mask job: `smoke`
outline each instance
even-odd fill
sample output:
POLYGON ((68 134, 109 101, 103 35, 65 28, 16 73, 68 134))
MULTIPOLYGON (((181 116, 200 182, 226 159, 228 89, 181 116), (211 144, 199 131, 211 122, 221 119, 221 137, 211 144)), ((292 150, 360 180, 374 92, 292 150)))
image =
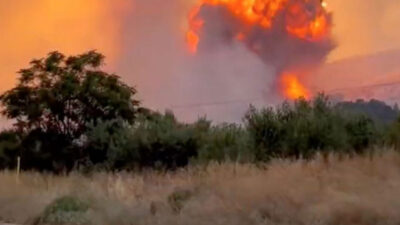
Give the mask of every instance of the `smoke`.
POLYGON ((201 14, 212 21, 203 28, 208 35, 201 43, 202 53, 193 55, 188 52, 185 40, 185 33, 188 29, 187 15, 196 3, 194 1, 174 0, 173 4, 164 0, 84 0, 16 0, 6 6, 0 6, 0 27, 3 33, 0 37, 0 47, 5 50, 0 53, 0 91, 9 88, 14 84, 16 71, 26 66, 32 58, 44 56, 49 51, 58 50, 67 54, 75 54, 95 48, 107 56, 107 69, 120 75, 124 80, 138 89, 140 97, 144 106, 159 110, 172 109, 180 119, 190 121, 202 116, 206 116, 216 121, 239 121, 250 104, 260 105, 273 104, 281 100, 276 84, 276 76, 283 67, 294 66, 299 57, 288 56, 294 54, 302 54, 301 59, 308 62, 321 61, 326 52, 321 51, 317 61, 314 52, 308 55, 304 50, 306 41, 299 41, 294 46, 289 44, 293 42, 288 36, 279 36, 275 29, 273 35, 261 29, 253 29, 247 33, 246 43, 235 40, 226 41, 226 33, 243 26, 222 7, 206 7, 201 14), (273 40, 285 38, 278 42, 273 40))
POLYGON ((267 65, 255 54, 247 49, 242 43, 233 43, 229 45, 218 45, 218 49, 211 51, 205 51, 197 55, 193 55, 188 52, 185 40, 185 33, 187 29, 187 15, 194 3, 176 2, 180 4, 171 4, 162 0, 151 0, 147 1, 137 1, 133 13, 127 19, 123 29, 125 33, 122 45, 124 46, 123 57, 116 66, 121 72, 126 82, 136 85, 139 92, 140 98, 145 106, 158 110, 172 109, 181 120, 192 121, 200 117, 205 116, 219 122, 223 121, 238 122, 251 104, 263 104, 276 98, 267 94, 268 88, 273 82, 273 77, 267 75, 275 73, 275 69, 267 65))
MULTIPOLYGON (((275 29, 266 30, 259 27, 245 25, 225 7, 203 7, 200 15, 206 22, 200 34, 199 51, 195 56, 188 51, 184 34, 188 31, 188 14, 198 2, 186 0, 51 0, 14 0, 0 6, 0 48, 0 92, 10 88, 15 83, 16 71, 26 66, 32 58, 41 57, 50 51, 58 50, 67 54, 75 54, 95 48, 106 55, 106 69, 121 76, 124 80, 138 89, 143 105, 157 110, 172 109, 182 120, 192 120, 205 115, 217 121, 239 121, 249 104, 264 105, 278 103, 282 98, 277 89, 277 75, 286 69, 295 70, 308 70, 322 63, 332 47, 331 38, 314 40, 307 38, 293 38, 278 24, 275 29), (245 39, 235 32, 244 31, 245 39)), ((358 27, 348 30, 345 19, 350 23, 365 20, 365 24, 370 23, 365 19, 367 10, 362 10, 358 17, 359 10, 340 10, 341 7, 355 6, 352 2, 340 0, 332 0, 327 2, 341 19, 336 24, 334 32, 338 37, 339 45, 351 46, 344 37, 356 37, 358 27), (348 11, 354 14, 354 18, 350 20, 343 11, 348 11)), ((392 17, 386 15, 384 21, 396 21, 396 7, 392 7, 392 17)), ((308 7, 311 18, 315 16, 313 4, 320 2, 311 0, 308 7)), ((340 47, 335 54, 341 56, 351 51, 340 47)), ((394 41, 397 31, 384 30, 394 41)), ((353 38, 354 45, 362 49, 362 43, 355 42, 353 38)), ((329 14, 326 21, 330 26, 331 18, 329 14)), ((302 27, 301 18, 298 25, 296 20, 296 27, 302 27)), ((364 25, 361 30, 368 31, 368 26, 364 25)), ((372 4, 373 0, 367 0, 364 4, 372 4)), ((281 17, 277 22, 285 20, 281 17)))
MULTIPOLYGON (((200 32, 200 50, 214 49, 224 43, 229 44, 236 41, 243 42, 248 49, 258 55, 263 62, 275 68, 278 73, 286 71, 296 70, 300 68, 309 68, 320 64, 325 61, 327 55, 334 47, 333 43, 329 36, 331 21, 331 16, 323 11, 320 0, 307 1, 301 0, 290 0, 282 3, 282 8, 273 13, 273 7, 268 5, 270 1, 259 1, 266 5, 264 11, 260 15, 266 17, 271 14, 277 14, 271 18, 261 18, 271 20, 267 27, 257 21, 249 24, 239 16, 229 10, 228 6, 221 3, 221 5, 203 5, 198 16, 198 20, 202 20, 204 24, 200 32), (315 26, 315 31, 311 27, 313 22, 318 22, 319 27, 315 26), (300 27, 297 31, 295 26, 300 27)), ((236 6, 234 10, 240 9, 240 6, 236 6)))

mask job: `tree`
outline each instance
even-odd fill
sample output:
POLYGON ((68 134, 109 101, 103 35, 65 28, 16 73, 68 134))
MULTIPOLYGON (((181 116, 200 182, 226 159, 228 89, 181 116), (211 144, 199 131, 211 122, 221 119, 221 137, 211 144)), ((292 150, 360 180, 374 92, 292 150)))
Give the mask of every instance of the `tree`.
MULTIPOLYGON (((32 144, 30 140, 28 148, 38 148, 42 151, 59 153, 71 148, 72 144, 78 142, 88 129, 89 124, 116 119, 121 119, 130 124, 134 122, 138 109, 139 102, 134 99, 137 90, 123 83, 117 75, 107 73, 100 69, 104 61, 104 56, 94 51, 91 51, 80 55, 67 57, 58 52, 50 52, 46 58, 31 61, 30 68, 19 70, 19 81, 16 87, 6 92, 0 96, 0 102, 3 107, 2 114, 16 121, 14 125, 19 132, 27 137, 40 137, 32 140, 40 140, 41 143, 32 144), (43 149, 46 145, 56 149, 43 149)), ((62 154, 59 158, 63 158, 62 154)))
POLYGON ((16 163, 16 159, 18 148, 20 141, 17 133, 11 130, 5 130, 1 132, 0 133, 0 169, 11 168, 15 167, 16 163))

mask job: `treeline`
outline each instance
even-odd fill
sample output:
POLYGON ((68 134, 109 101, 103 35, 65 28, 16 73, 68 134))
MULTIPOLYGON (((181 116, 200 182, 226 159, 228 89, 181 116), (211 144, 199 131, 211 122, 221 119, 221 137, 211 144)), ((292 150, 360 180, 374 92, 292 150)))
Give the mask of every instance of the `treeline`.
POLYGON ((16 130, 3 131, 0 135, 0 167, 12 169, 16 166, 16 157, 22 156, 22 169, 57 171, 76 169, 85 171, 94 170, 134 170, 146 168, 161 169, 175 169, 186 166, 191 163, 202 163, 230 161, 244 163, 252 163, 267 162, 274 158, 311 159, 317 154, 327 154, 331 153, 352 155, 368 153, 372 151, 378 151, 386 147, 400 147, 400 121, 396 121, 390 124, 378 123, 364 114, 350 113, 331 103, 325 95, 320 95, 311 101, 300 99, 291 103, 286 102, 275 108, 268 108, 258 109, 251 107, 247 113, 242 124, 225 124, 213 125, 211 121, 200 119, 194 123, 182 123, 177 120, 172 112, 160 113, 148 111, 143 111, 137 118, 134 124, 130 124, 121 119, 116 119, 91 123, 86 134, 70 146, 64 146, 48 133, 36 136, 23 136, 16 130))
MULTIPOLYGON (((58 173, 74 170, 86 171, 101 170, 117 171, 122 170, 138 170, 147 168, 172 170, 192 164, 205 164, 212 162, 264 163, 274 158, 311 159, 317 154, 327 155, 331 153, 351 155, 368 153, 372 151, 378 151, 386 147, 400 148, 400 122, 397 109, 378 102, 387 112, 396 114, 390 121, 380 114, 383 119, 372 118, 370 112, 353 110, 351 103, 332 103, 327 96, 321 94, 310 101, 299 99, 293 102, 284 102, 281 106, 257 109, 251 106, 240 124, 214 124, 204 117, 193 123, 180 123, 170 111, 163 114, 140 107, 140 103, 135 100, 136 90, 120 81, 119 77, 99 70, 104 57, 94 51, 70 58, 55 52, 49 54, 46 58, 32 61, 30 68, 21 70, 19 84, 0 97, 4 115, 16 121, 13 128, 0 133, 0 169, 12 169, 16 167, 17 157, 21 157, 21 169, 28 170, 51 171, 58 173)), ((355 105, 364 107, 370 103, 358 101, 355 105)), ((371 100, 372 105, 376 106, 376 102, 371 100)))

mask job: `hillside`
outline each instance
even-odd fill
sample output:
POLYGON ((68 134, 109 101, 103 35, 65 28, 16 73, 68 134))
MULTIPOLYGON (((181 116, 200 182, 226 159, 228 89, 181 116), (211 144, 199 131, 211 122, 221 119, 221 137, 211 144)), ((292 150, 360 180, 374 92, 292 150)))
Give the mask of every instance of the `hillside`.
POLYGON ((400 59, 400 50, 394 50, 390 51, 382 52, 373 55, 365 56, 360 56, 347 59, 327 64, 320 68, 314 75, 310 77, 310 82, 315 90, 322 90, 330 94, 341 95, 347 99, 356 100, 354 99, 361 98, 371 99, 373 98, 387 101, 391 103, 398 102, 400 99, 400 88, 398 88, 400 80, 400 67, 399 63, 400 59))

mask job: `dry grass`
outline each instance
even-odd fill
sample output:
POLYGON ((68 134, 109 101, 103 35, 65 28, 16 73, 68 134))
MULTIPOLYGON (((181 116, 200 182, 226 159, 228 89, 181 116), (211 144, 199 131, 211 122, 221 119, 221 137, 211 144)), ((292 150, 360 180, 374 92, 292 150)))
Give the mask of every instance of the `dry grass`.
POLYGON ((14 172, 0 172, 0 217, 10 222, 28 223, 42 211, 55 198, 65 195, 72 195, 91 200, 93 207, 89 213, 95 224, 175 224, 222 224, 226 225, 245 224, 302 224, 306 225, 321 224, 325 225, 356 224, 400 224, 400 216, 398 210, 400 206, 400 155, 390 152, 373 158, 331 159, 327 165, 325 160, 318 159, 309 163, 278 161, 272 162, 266 170, 249 165, 213 165, 206 168, 191 168, 187 170, 169 174, 146 173, 136 174, 121 173, 117 174, 96 174, 90 177, 85 177, 76 174, 65 177, 58 177, 33 173, 24 173, 17 185, 14 172), (172 193, 186 193, 184 198, 180 200, 178 210, 173 207, 174 199, 170 197, 172 193))

